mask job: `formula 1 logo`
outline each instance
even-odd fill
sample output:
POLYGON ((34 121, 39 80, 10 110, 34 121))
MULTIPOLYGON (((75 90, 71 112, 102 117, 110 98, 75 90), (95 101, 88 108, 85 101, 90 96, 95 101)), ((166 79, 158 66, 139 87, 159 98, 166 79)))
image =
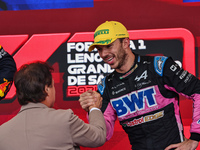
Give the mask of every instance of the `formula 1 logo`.
MULTIPOLYGON (((98 54, 95 50, 88 54, 88 47, 92 44, 94 32, 83 32, 81 33, 75 33, 69 40, 70 33, 41 34, 35 34, 30 37, 27 35, 0 35, 0 43, 6 51, 12 55, 16 62, 18 70, 23 64, 32 62, 37 60, 46 61, 59 50, 61 46, 66 44, 66 49, 61 49, 61 52, 65 51, 66 55, 64 55, 66 61, 61 64, 63 69, 63 65, 65 65, 65 70, 61 71, 61 74, 58 69, 57 72, 53 73, 53 77, 59 75, 59 79, 54 82, 57 83, 61 83, 62 77, 64 80, 63 87, 63 99, 66 100, 69 98, 76 97, 76 101, 78 96, 89 89, 97 90, 96 84, 103 78, 106 73, 110 73, 112 71, 107 64, 103 64, 101 59, 98 54), (63 76, 64 73, 67 76, 63 76)), ((194 42, 194 37, 188 30, 180 28, 173 28, 173 29, 131 30, 127 31, 129 32, 130 40, 134 40, 138 42, 131 41, 130 46, 134 51, 136 47, 142 51, 147 49, 145 43, 144 45, 144 40, 163 40, 170 39, 180 40, 184 43, 183 48, 184 46, 183 56, 188 56, 183 58, 183 67, 195 76, 195 63, 194 42)), ((15 89, 13 85, 4 100, 11 103, 10 99, 13 99, 15 95, 15 89)), ((59 60, 60 53, 58 57, 59 60)))
MULTIPOLYGON (((43 61, 47 61, 48 58, 56 51, 58 47, 68 39, 70 35, 70 33, 58 33, 56 34, 36 34, 32 35, 28 40, 28 35, 14 35, 0 36, 0 42, 6 51, 12 55, 16 63, 17 67, 18 70, 23 64, 38 60, 43 61)), ((14 86, 12 86, 6 97, 6 99, 12 99, 15 95, 15 90, 14 86)))

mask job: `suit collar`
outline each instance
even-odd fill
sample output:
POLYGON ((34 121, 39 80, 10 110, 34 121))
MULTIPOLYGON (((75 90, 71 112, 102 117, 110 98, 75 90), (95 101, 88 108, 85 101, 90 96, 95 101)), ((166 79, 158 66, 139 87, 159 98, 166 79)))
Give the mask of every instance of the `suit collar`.
POLYGON ((19 112, 19 113, 23 111, 28 109, 39 108, 48 108, 45 104, 39 103, 35 103, 29 102, 28 104, 24 105, 23 104, 19 112))

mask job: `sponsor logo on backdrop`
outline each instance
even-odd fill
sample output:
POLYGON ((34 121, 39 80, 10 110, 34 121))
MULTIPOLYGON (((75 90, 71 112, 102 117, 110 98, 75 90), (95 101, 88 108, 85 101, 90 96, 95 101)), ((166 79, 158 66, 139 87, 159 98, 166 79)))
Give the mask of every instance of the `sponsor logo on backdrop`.
POLYGON ((92 42, 78 42, 76 43, 67 43, 67 74, 66 78, 68 87, 67 88, 67 96, 71 97, 74 96, 78 96, 82 93, 88 90, 88 89, 97 90, 97 86, 96 85, 103 79, 104 75, 105 75, 112 72, 113 71, 108 64, 104 63, 100 57, 97 51, 98 50, 91 51, 93 52, 88 52, 88 49, 92 42))
MULTIPOLYGON (((68 42, 67 45, 67 71, 66 69, 67 74, 66 79, 65 79, 67 83, 66 97, 76 97, 80 95, 82 93, 88 90, 88 89, 97 90, 97 85, 104 77, 106 75, 114 71, 112 70, 109 65, 103 62, 98 53, 96 49, 91 52, 87 52, 89 47, 93 42, 89 42, 85 41, 87 42, 68 42)), ((146 49, 146 47, 144 43, 144 40, 140 40, 134 41, 130 40, 130 46, 132 50, 140 49, 141 50, 146 49)))

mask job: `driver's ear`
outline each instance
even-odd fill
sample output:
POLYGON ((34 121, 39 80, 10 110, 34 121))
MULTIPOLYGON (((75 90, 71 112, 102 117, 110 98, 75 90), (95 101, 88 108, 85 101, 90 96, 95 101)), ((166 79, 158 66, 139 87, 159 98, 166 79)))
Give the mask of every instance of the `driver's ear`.
POLYGON ((45 91, 49 96, 48 92, 49 94, 49 88, 46 84, 45 87, 45 91))
POLYGON ((122 44, 124 49, 128 48, 130 46, 130 42, 129 38, 125 38, 125 40, 124 38, 122 44))

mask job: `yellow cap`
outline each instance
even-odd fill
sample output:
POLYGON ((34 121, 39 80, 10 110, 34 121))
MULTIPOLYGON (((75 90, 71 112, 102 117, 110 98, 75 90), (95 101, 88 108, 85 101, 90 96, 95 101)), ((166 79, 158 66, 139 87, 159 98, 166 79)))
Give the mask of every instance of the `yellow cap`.
POLYGON ((100 24, 102 25, 99 25, 95 31, 94 36, 94 43, 89 47, 88 51, 90 52, 94 49, 96 45, 106 45, 110 44, 116 40, 116 39, 120 38, 124 38, 129 37, 128 31, 127 30, 125 26, 119 22, 115 21, 105 21, 107 22, 100 24))

